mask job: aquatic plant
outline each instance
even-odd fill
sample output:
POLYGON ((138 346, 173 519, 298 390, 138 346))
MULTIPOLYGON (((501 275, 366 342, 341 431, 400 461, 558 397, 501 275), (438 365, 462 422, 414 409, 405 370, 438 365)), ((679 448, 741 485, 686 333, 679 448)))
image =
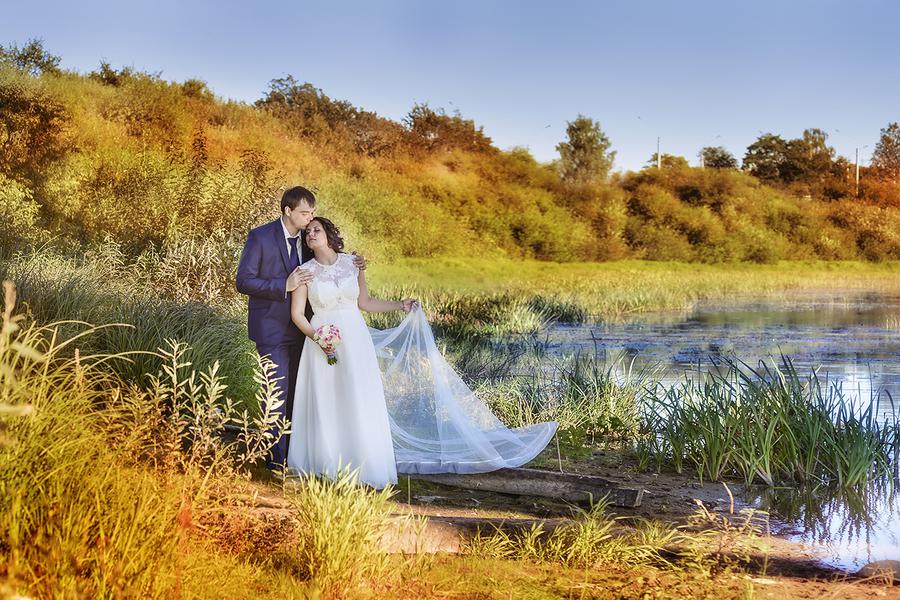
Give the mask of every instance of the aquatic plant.
POLYGON ((734 359, 726 359, 719 369, 688 374, 676 385, 651 387, 641 398, 641 433, 635 449, 642 463, 673 467, 680 472, 685 461, 692 463, 698 477, 719 480, 727 476, 738 476, 748 483, 759 481, 771 485, 781 482, 826 482, 845 487, 857 486, 890 475, 895 466, 897 446, 900 440, 896 421, 878 419, 879 392, 858 403, 845 395, 839 382, 820 379, 816 371, 804 376, 797 371, 788 357, 782 357, 780 364, 759 363, 759 367, 753 368, 734 359))

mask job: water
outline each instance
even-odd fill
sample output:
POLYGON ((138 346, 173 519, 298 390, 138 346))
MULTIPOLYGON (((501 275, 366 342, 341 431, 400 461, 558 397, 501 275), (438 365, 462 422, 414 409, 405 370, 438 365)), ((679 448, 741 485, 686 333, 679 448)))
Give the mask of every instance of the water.
POLYGON ((853 572, 872 561, 888 559, 900 560, 900 492, 892 482, 880 482, 860 491, 844 490, 808 490, 791 488, 771 489, 760 488, 745 495, 743 500, 772 514, 774 533, 799 541, 818 550, 821 562, 853 572))
MULTIPOLYGON (((699 304, 686 313, 648 315, 616 322, 554 327, 549 336, 549 348, 552 353, 590 352, 623 368, 633 363, 633 369, 659 368, 663 382, 677 382, 687 373, 711 368, 712 360, 733 356, 755 367, 758 361, 779 362, 782 354, 791 358, 801 377, 817 367, 820 378, 841 386, 848 401, 868 401, 873 394, 879 396, 879 418, 884 421, 898 417, 900 406, 900 296, 836 291, 814 295, 799 295, 778 301, 765 300, 747 301, 725 305, 699 304)), ((783 534, 819 549, 826 563, 854 571, 868 562, 883 559, 900 559, 900 493, 882 482, 856 493, 823 490, 763 489, 752 493, 744 500, 773 514, 783 534)))
POLYGON ((595 352, 602 359, 638 369, 655 367, 663 369, 662 380, 672 382, 679 380, 686 371, 711 368, 711 359, 733 356, 755 367, 759 360, 779 362, 782 354, 789 357, 801 376, 818 367, 819 377, 841 385, 847 398, 868 400, 872 394, 879 394, 879 414, 884 420, 899 413, 891 398, 900 406, 900 296, 835 292, 815 297, 800 297, 779 301, 750 301, 723 307, 710 304, 699 304, 689 313, 643 316, 618 322, 554 327, 549 338, 551 352, 595 352))

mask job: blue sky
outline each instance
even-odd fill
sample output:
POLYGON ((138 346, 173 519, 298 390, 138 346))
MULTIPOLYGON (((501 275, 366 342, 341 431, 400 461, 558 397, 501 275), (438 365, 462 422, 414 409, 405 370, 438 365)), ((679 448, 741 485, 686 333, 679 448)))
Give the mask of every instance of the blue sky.
POLYGON ((102 60, 160 73, 167 79, 203 78, 219 96, 251 102, 263 95, 271 79, 289 74, 322 88, 328 95, 398 120, 417 102, 427 102, 476 120, 499 147, 526 146, 542 162, 556 157, 555 145, 564 138, 566 121, 582 113, 598 120, 617 150, 616 169, 638 169, 652 156, 659 135, 663 152, 686 156, 693 164, 703 145, 723 145, 738 156, 763 131, 797 138, 806 127, 822 127, 839 153, 852 158, 856 146, 865 165, 882 127, 900 116, 900 3, 873 0, 851 3, 828 0, 616 2, 385 1, 324 3, 263 1, 62 2, 54 1, 4 2, 0 15, 0 43, 23 43, 31 37, 43 38, 46 49, 63 57, 63 67, 87 72, 102 60))

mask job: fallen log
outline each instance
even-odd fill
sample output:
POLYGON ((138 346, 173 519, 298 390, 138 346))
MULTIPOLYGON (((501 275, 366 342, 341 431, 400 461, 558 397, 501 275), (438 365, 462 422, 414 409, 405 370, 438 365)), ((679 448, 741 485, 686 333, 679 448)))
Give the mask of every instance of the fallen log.
POLYGON ((411 478, 455 487, 517 495, 546 497, 577 503, 597 501, 603 498, 611 505, 621 507, 634 508, 640 506, 644 490, 619 487, 616 483, 596 476, 571 474, 524 468, 509 468, 486 473, 472 474, 410 474, 411 478))

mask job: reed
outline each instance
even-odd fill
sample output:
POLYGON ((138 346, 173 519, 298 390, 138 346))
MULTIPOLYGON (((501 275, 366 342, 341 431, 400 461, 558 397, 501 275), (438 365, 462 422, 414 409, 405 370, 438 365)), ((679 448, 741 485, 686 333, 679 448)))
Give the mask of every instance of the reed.
POLYGON ((687 375, 681 383, 668 387, 657 385, 641 397, 641 432, 635 449, 642 463, 673 467, 680 472, 686 462, 692 463, 698 476, 715 480, 736 476, 748 483, 759 481, 771 486, 783 482, 831 483, 843 487, 852 487, 889 476, 895 468, 897 446, 900 440, 896 421, 880 422, 877 412, 880 397, 877 392, 861 403, 846 397, 838 383, 820 379, 815 371, 806 376, 799 374, 788 357, 782 357, 781 363, 765 364, 754 368, 734 360, 727 360, 720 370, 705 374, 687 375))

